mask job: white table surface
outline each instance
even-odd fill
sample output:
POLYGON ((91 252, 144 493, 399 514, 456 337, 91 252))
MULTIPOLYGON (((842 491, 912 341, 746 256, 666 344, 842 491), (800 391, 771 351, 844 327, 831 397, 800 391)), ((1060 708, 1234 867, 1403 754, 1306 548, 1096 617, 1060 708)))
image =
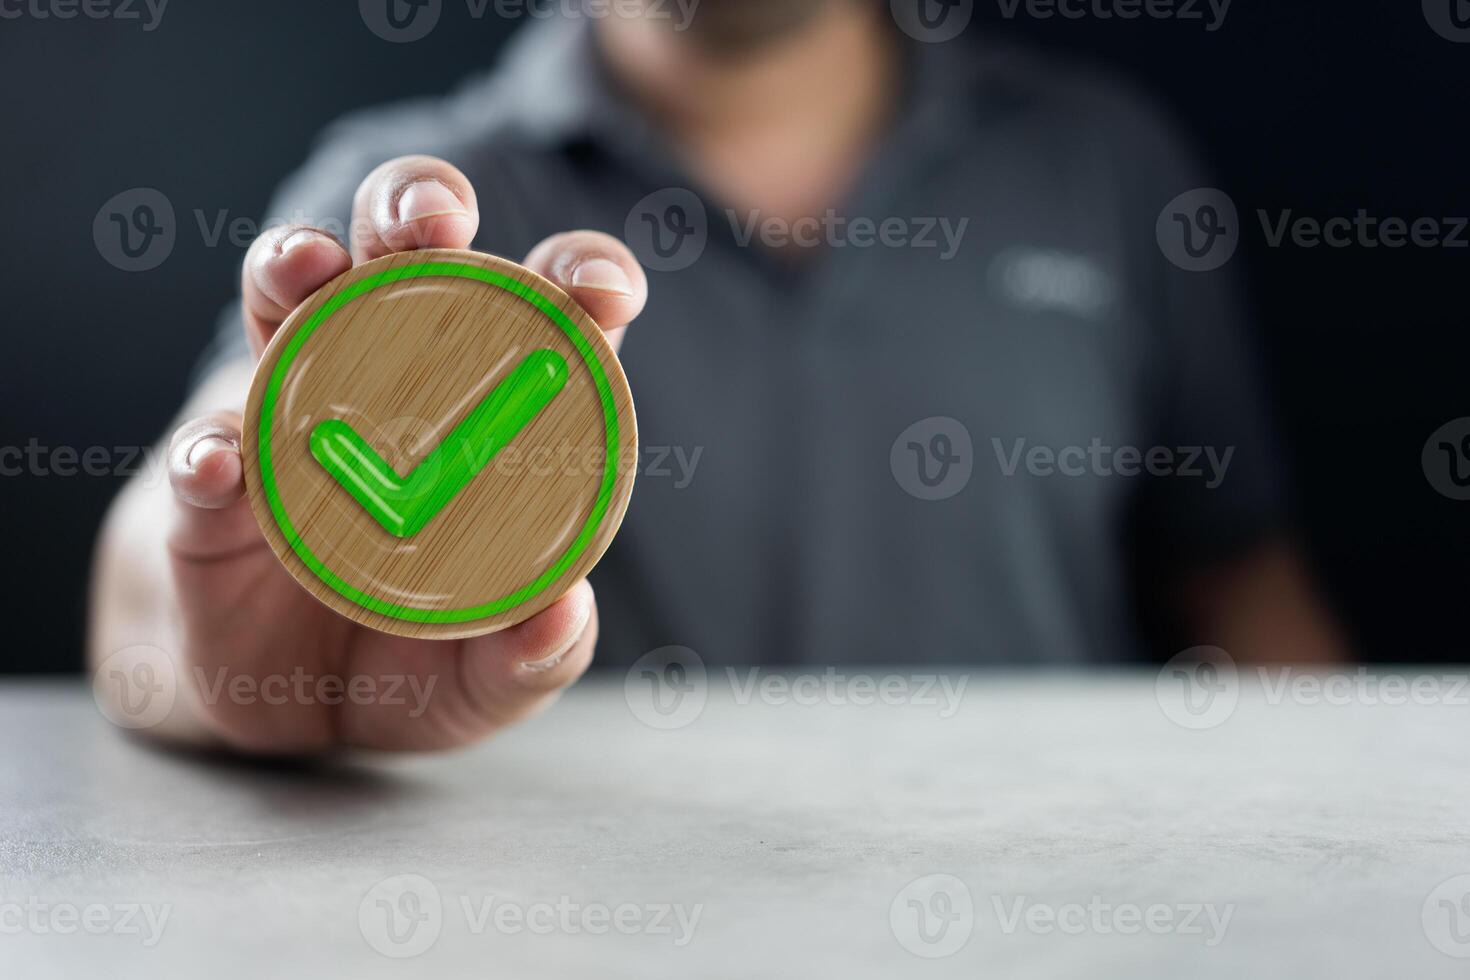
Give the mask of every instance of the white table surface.
POLYGON ((1229 720, 1207 731, 1183 730, 1160 711, 1153 676, 972 676, 952 717, 935 705, 739 703, 725 674, 712 671, 704 712, 680 730, 654 730, 631 712, 621 678, 589 679, 536 721, 461 754, 297 768, 228 764, 157 752, 113 728, 80 682, 7 682, 0 695, 0 977, 48 977, 748 977, 1429 978, 1470 976, 1470 914, 1451 922, 1470 879, 1435 890, 1470 866, 1470 706, 1272 703, 1249 682, 1229 720), (418 896, 418 928, 389 933, 384 894, 402 904, 405 887, 418 896), (69 907, 79 917, 93 905, 97 932, 60 933, 69 907), (950 932, 926 914, 929 942, 917 937, 918 908, 948 914, 950 932), (591 931, 622 906, 626 933, 591 931), (1129 908, 1155 915, 1156 931, 1130 927, 1129 908), (1038 924, 1006 928, 1018 906, 1038 924), (1222 936, 1205 910, 1231 914, 1222 936), (1069 932, 1045 928, 1048 913, 1067 919, 1069 932))

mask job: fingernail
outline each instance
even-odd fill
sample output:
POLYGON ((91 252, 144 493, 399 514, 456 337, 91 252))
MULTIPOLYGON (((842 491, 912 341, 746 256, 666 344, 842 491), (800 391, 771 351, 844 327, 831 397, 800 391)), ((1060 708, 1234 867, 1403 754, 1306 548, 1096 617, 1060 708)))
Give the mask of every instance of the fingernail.
POLYGON ((434 180, 422 180, 409 185, 402 193, 399 199, 397 209, 398 221, 407 223, 445 215, 464 215, 468 213, 458 197, 446 185, 434 180))
POLYGON ((559 665, 569 651, 574 642, 565 649, 558 652, 549 657, 535 661, 525 662, 520 666, 526 671, 538 673, 548 671, 559 665))
POLYGON ((634 291, 628 276, 618 264, 608 259, 600 258, 590 258, 577 265, 572 274, 571 285, 575 287, 610 292, 630 297, 634 291))
POLYGON ((188 450, 187 463, 191 470, 196 468, 199 462, 211 453, 222 449, 231 451, 235 448, 231 442, 217 436, 206 436, 198 441, 188 450))
POLYGON ((322 236, 313 231, 303 229, 295 232, 283 240, 279 246, 279 252, 283 255, 300 246, 321 240, 322 236))
POLYGON ((581 639, 587 629, 591 616, 591 608, 589 604, 583 617, 577 628, 571 632, 570 637, 562 647, 549 655, 538 660, 524 662, 520 665, 522 669, 532 672, 544 672, 552 669, 559 665, 566 656, 581 639))

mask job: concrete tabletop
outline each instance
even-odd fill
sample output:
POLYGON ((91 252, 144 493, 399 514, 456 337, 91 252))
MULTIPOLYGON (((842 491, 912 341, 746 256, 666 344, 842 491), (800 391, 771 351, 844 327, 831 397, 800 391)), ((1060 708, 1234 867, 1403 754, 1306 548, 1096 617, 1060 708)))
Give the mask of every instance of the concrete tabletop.
POLYGON ((541 718, 461 754, 270 767, 159 752, 114 728, 81 682, 7 682, 0 698, 0 977, 750 977, 1429 978, 1470 976, 1470 711, 1465 690, 1397 701, 1363 693, 1314 698, 1243 679, 1225 711, 1201 728, 1158 693, 1155 675, 949 677, 921 692, 926 676, 908 668, 884 696, 881 673, 760 677, 711 669, 693 701, 652 712, 634 677, 589 678, 541 718))

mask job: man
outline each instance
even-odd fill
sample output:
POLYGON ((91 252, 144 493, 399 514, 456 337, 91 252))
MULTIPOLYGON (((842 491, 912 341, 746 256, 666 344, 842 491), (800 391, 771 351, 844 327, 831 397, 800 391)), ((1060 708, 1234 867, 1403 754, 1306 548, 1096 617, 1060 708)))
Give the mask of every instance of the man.
POLYGON ((1189 642, 1220 644, 1240 659, 1322 661, 1340 656, 1340 642, 1280 531, 1274 460, 1225 276, 1173 267, 1155 244, 1154 224, 1165 202, 1202 183, 1164 130, 1130 100, 1097 81, 962 43, 917 44, 893 28, 886 5, 862 0, 704 0, 686 32, 665 19, 620 17, 528 29, 498 72, 447 98, 354 116, 331 130, 313 159, 283 189, 274 210, 352 229, 345 245, 311 225, 268 231, 245 258, 239 312, 169 445, 171 487, 126 490, 100 542, 92 639, 94 662, 138 642, 168 650, 182 696, 160 733, 263 751, 310 751, 336 744, 417 749, 462 745, 542 707, 587 668, 603 620, 605 662, 624 664, 656 646, 685 644, 713 663, 1122 663, 1139 656, 1129 570, 1141 554, 1167 573, 1166 601, 1189 642), (404 249, 466 246, 518 258, 569 291, 623 348, 645 446, 663 448, 661 466, 646 465, 621 535, 596 573, 599 603, 584 581, 539 616, 501 633, 462 642, 409 641, 357 627, 316 602, 275 561, 242 498, 239 419, 253 360, 295 305, 353 264, 404 249), (438 683, 428 712, 411 718, 408 705, 203 703, 190 676, 231 674, 408 675, 438 683), (641 230, 653 286, 619 235, 641 230), (1153 449, 1175 462, 1128 477, 1153 449))

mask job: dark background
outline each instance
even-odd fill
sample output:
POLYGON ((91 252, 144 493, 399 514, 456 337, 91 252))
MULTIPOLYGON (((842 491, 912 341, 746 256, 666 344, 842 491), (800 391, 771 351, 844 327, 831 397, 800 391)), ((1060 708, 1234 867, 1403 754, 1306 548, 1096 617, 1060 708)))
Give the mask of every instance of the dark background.
MULTIPOLYGON (((1466 660, 1464 627, 1470 584, 1470 506, 1437 495, 1421 471, 1420 450, 1434 428, 1470 412, 1467 249, 1268 248, 1254 215, 1257 208, 1328 218, 1365 209, 1381 218, 1470 216, 1466 106, 1470 104, 1470 44, 1452 44, 1429 29, 1418 1, 1315 4, 1235 0, 1222 29, 1208 34, 1200 22, 1004 19, 995 0, 980 0, 968 38, 1001 34, 1118 69, 1174 110, 1239 206, 1245 230, 1244 254, 1280 420, 1291 449, 1304 539, 1334 603, 1368 658, 1392 663, 1466 660)), ((463 0, 447 0, 439 26, 426 40, 395 46, 371 34, 351 1, 256 0, 237 4, 173 0, 152 33, 138 20, 0 19, 0 214, 5 344, 0 366, 0 446, 109 447, 151 443, 165 429, 221 306, 234 294, 242 250, 227 241, 207 246, 194 216, 260 219, 276 181, 302 160, 318 127, 348 108, 447 89, 465 72, 488 63, 518 22, 470 16, 463 0), (110 196, 133 187, 157 187, 175 204, 179 238, 168 261, 151 272, 127 274, 106 263, 92 242, 92 220, 110 196)), ((1 476, 8 639, 0 648, 0 672, 77 669, 82 661, 86 576, 95 528, 121 477, 1 476)))

